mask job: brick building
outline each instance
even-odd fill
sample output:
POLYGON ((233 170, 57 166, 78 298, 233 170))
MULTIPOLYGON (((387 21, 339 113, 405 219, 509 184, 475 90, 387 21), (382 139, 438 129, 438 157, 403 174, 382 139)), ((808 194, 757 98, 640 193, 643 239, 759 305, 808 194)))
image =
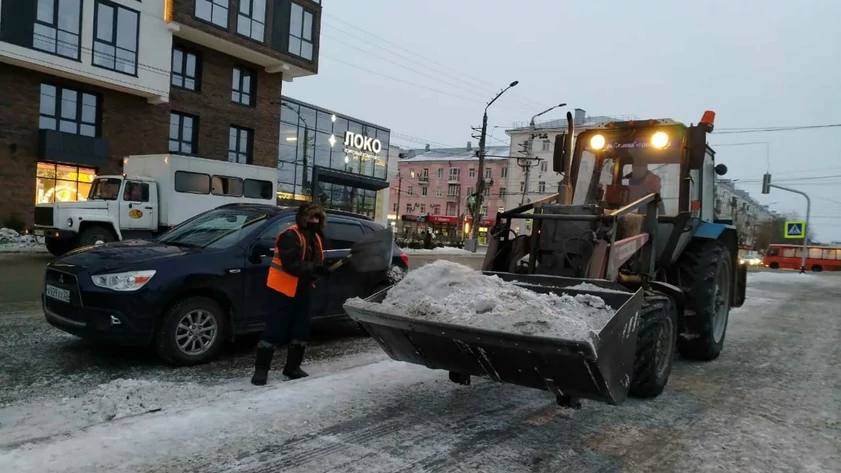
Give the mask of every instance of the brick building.
POLYGON ((122 159, 125 155, 176 153, 276 167, 277 163, 282 82, 317 73, 321 8, 318 0, 165 0, 140 2, 135 0, 0 0, 0 129, 0 223, 32 224, 32 208, 36 202, 84 200, 94 174, 121 172, 122 159))
MULTIPOLYGON (((475 148, 468 146, 464 148, 445 148, 408 151, 408 157, 398 160, 398 172, 391 182, 391 194, 389 200, 398 222, 398 232, 401 238, 411 239, 414 233, 432 229, 440 240, 447 243, 461 242, 470 224, 470 212, 467 206, 467 197, 474 192, 477 183, 478 161, 475 148)), ((508 146, 491 146, 486 149, 485 170, 486 186, 484 200, 481 210, 482 220, 480 224, 480 244, 486 244, 487 229, 493 224, 497 211, 503 210, 508 168, 507 159, 498 156, 508 156, 508 146)))

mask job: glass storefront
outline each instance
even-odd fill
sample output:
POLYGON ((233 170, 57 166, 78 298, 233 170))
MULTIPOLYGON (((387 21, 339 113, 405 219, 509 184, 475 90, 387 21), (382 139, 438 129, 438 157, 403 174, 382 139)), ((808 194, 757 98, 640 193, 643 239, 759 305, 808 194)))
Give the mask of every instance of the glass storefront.
POLYGON ((281 103, 281 114, 278 167, 278 195, 281 200, 312 200, 314 187, 318 192, 317 201, 330 208, 355 212, 373 217, 376 209, 377 191, 361 184, 357 187, 325 181, 312 183, 314 166, 357 176, 381 180, 386 184, 388 150, 390 138, 390 130, 372 124, 291 99, 283 97, 281 103))
POLYGON ((62 202, 81 201, 86 200, 96 173, 96 169, 74 166, 43 162, 37 162, 35 204, 62 202))

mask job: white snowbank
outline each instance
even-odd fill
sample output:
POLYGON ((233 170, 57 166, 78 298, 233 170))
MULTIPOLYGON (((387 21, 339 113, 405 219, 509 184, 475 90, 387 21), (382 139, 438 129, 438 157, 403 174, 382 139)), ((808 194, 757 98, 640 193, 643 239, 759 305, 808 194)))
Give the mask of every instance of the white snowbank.
POLYGON ((46 251, 44 244, 43 238, 28 234, 23 235, 12 229, 6 228, 0 228, 0 252, 31 252, 46 251))
POLYGON ((838 282, 837 279, 822 273, 801 273, 796 270, 770 270, 764 271, 749 272, 747 276, 748 287, 757 283, 797 284, 804 285, 802 284, 815 285, 825 287, 837 287, 838 282))
POLYGON ((485 249, 478 249, 476 253, 471 252, 460 248, 452 247, 438 247, 433 249, 412 249, 404 248, 403 251, 409 255, 425 255, 448 256, 484 256, 485 252, 485 249))
MULTIPOLYGON (((383 310, 392 314, 476 327, 482 329, 561 338, 593 342, 595 336, 612 317, 615 311, 604 303, 603 299, 591 295, 545 294, 536 292, 505 281, 496 276, 487 276, 466 266, 440 259, 411 272, 398 284, 390 290, 382 304, 375 304, 376 310, 383 310)), ((348 304, 371 308, 371 304, 355 298, 348 304)))

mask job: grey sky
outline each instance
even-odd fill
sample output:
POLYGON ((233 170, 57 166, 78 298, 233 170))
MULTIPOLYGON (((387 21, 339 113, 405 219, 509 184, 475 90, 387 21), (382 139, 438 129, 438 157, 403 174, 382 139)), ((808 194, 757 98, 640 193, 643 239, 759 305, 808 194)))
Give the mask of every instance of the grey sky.
MULTIPOLYGON (((618 1, 380 0, 324 0, 320 75, 284 84, 284 94, 392 128, 394 144, 420 147, 423 143, 464 145, 470 137, 470 126, 480 125, 484 103, 513 79, 521 83, 491 107, 490 125, 508 126, 561 101, 594 115, 628 115, 640 118, 670 117, 686 122, 696 122, 705 108, 717 111, 716 129, 841 123, 841 2, 836 0, 788 2, 783 0, 682 2, 672 1, 622 2, 618 1)), ((741 134, 712 134, 711 143, 767 142, 774 179, 841 175, 841 127, 823 130, 741 134)), ((841 178, 825 178, 822 183, 790 184, 813 195, 814 229, 821 240, 841 240, 841 178)), ((718 147, 718 160, 728 165, 733 179, 759 179, 766 168, 766 144, 718 147)), ((747 182, 739 185, 781 212, 806 211, 802 197, 774 190, 770 196, 760 196, 758 184, 747 182)), ((494 128, 490 145, 508 141, 501 128, 494 128)), ((558 118, 565 112, 559 111, 545 118, 558 118)))

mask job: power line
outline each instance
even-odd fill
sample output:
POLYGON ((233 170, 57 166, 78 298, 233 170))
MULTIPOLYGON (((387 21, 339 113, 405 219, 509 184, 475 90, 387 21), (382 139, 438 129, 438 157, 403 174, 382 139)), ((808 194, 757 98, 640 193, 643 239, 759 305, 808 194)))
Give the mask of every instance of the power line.
POLYGON ((817 129, 841 127, 841 124, 823 124, 819 125, 806 125, 798 126, 776 127, 752 128, 722 128, 716 131, 715 134, 733 134, 756 133, 791 131, 817 129))

